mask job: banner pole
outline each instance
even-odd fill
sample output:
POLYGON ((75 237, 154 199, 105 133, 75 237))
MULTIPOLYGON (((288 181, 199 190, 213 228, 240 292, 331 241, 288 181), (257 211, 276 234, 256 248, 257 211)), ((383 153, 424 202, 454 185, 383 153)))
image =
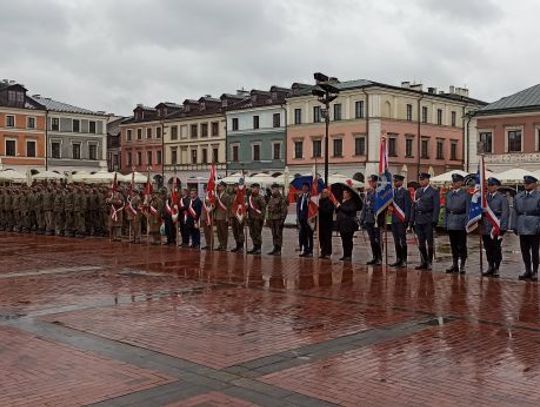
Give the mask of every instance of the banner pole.
POLYGON ((385 244, 384 242, 385 248, 385 264, 387 270, 388 268, 388 226, 386 216, 387 218, 387 211, 385 211, 384 216, 385 236, 385 244))

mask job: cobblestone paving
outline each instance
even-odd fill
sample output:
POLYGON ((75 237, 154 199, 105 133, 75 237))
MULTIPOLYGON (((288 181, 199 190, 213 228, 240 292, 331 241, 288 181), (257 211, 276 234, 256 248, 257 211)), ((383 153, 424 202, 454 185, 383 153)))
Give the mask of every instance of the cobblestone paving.
POLYGON ((0 405, 36 406, 81 405, 120 406, 327 406, 331 405, 370 406, 533 406, 540 400, 540 292, 537 284, 516 281, 520 266, 514 236, 507 237, 503 275, 499 280, 479 278, 478 242, 470 238, 469 272, 466 276, 445 275, 449 251, 445 236, 439 236, 438 259, 433 272, 366 267, 368 252, 361 234, 355 241, 355 263, 297 258, 295 231, 287 229, 283 257, 257 257, 141 245, 111 244, 105 239, 72 239, 0 233, 0 405))

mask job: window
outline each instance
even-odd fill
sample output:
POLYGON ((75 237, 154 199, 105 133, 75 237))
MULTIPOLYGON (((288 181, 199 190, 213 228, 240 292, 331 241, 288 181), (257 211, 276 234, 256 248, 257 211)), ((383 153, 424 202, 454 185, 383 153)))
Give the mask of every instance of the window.
POLYGON ((161 129, 161 127, 157 127, 156 130, 156 138, 161 138, 162 127, 161 129))
POLYGON ((27 128, 30 129, 35 129, 36 125, 36 121, 35 117, 28 117, 27 120, 27 128))
POLYGON ((51 130, 54 131, 59 131, 59 118, 52 118, 51 121, 51 130))
POLYGON ((253 144, 252 147, 252 160, 255 161, 260 161, 260 145, 258 144, 253 144))
POLYGON ((219 163, 219 149, 218 147, 214 147, 212 150, 212 162, 217 163, 219 163))
POLYGON ((232 121, 232 130, 234 131, 238 131, 239 127, 239 119, 237 118, 233 118, 232 121))
POLYGON ((429 140, 425 139, 421 141, 421 158, 426 159, 430 158, 429 157, 428 153, 429 149, 429 140))
POLYGON ((336 157, 342 157, 343 153, 343 140, 341 139, 334 139, 333 142, 333 156, 336 157))
POLYGON ((211 125, 211 132, 212 137, 218 137, 219 135, 219 122, 212 122, 211 125))
POLYGON ((397 157, 397 141, 396 137, 389 137, 388 140, 388 153, 389 157, 397 157))
POLYGON ((197 164, 197 157, 198 153, 197 155, 197 149, 192 149, 191 152, 191 160, 192 164, 197 164))
POLYGON ((239 162, 239 146, 237 145, 233 145, 232 148, 232 161, 235 162, 239 162))
POLYGON ((80 132, 80 120, 76 119, 75 118, 72 122, 72 126, 73 132, 80 132))
POLYGON ((73 144, 72 147, 72 158, 75 159, 81 159, 81 145, 79 144, 73 144))
POLYGON ((6 127, 15 127, 15 117, 11 115, 7 115, 6 118, 6 127))
POLYGON ((5 142, 5 146, 6 156, 16 156, 16 141, 14 140, 6 140, 5 142))
POLYGON ((180 128, 180 138, 183 139, 187 138, 188 136, 188 126, 186 125, 181 125, 180 128))
POLYGON ((208 123, 202 123, 201 126, 201 137, 208 137, 208 123))
POLYGON ((355 118, 359 119, 364 118, 364 101, 356 101, 355 104, 355 118))
POLYGON ((171 140, 177 140, 178 138, 178 126, 176 125, 172 126, 171 127, 171 140))
POLYGON ((173 165, 177 164, 178 160, 177 152, 177 148, 171 148, 171 164, 173 164, 173 165))
POLYGON ((422 123, 427 123, 428 121, 428 107, 424 106, 422 108, 422 123))
POLYGON ((280 113, 274 113, 273 116, 273 127, 275 128, 279 128, 281 125, 281 117, 280 113))
POLYGON ((295 109, 294 112, 294 124, 297 125, 301 124, 302 122, 302 109, 295 109))
POLYGON ((156 163, 159 165, 163 164, 162 163, 162 152, 163 151, 160 150, 156 151, 156 163))
POLYGON ((253 129, 259 129, 260 127, 260 119, 258 115, 254 115, 256 116, 253 116, 253 129))
POLYGON ((126 137, 127 141, 131 141, 132 139, 132 130, 130 129, 129 128, 126 132, 126 137))
POLYGON ((153 156, 152 151, 147 151, 147 165, 152 165, 153 163, 153 156))
POLYGON ((406 141, 406 150, 405 154, 407 158, 412 158, 413 156, 413 139, 409 138, 407 138, 406 141))
POLYGON ((438 125, 442 125, 443 119, 443 110, 441 109, 437 109, 437 123, 438 125))
POLYGON ((88 151, 89 155, 89 159, 92 160, 97 160, 97 145, 95 144, 89 144, 88 148, 90 149, 88 151))
POLYGON ((146 137, 147 139, 151 139, 152 137, 152 128, 147 128, 146 131, 146 137))
POLYGON ((312 141, 313 154, 313 158, 317 158, 322 157, 322 141, 319 139, 312 141))
POLYGON ((301 141, 295 141, 294 144, 294 158, 297 159, 301 159, 303 156, 303 142, 301 141))
POLYGON ((137 129, 137 139, 140 139, 138 140, 142 139, 142 129, 138 128, 140 129, 137 129))
POLYGON ((137 159, 138 159, 137 163, 139 166, 143 164, 142 161, 142 152, 137 152, 137 159))
POLYGON ((59 159, 61 156, 61 144, 58 142, 52 142, 51 145, 51 157, 54 158, 59 159))
POLYGON ((276 160, 280 160, 281 158, 281 143, 277 142, 273 144, 273 159, 276 160))
POLYGON ((27 141, 26 142, 26 156, 29 157, 36 157, 36 142, 33 140, 29 140, 27 141))
POLYGON ((334 104, 333 108, 334 110, 334 121, 337 121, 342 120, 342 105, 340 104, 334 104))
POLYGON ((492 132, 480 132, 479 136, 481 144, 482 142, 483 144, 483 152, 486 153, 492 153, 493 151, 493 139, 492 132))
POLYGON ((314 123, 318 123, 321 122, 321 107, 319 106, 314 106, 313 109, 313 121, 314 123))
POLYGON ((203 164, 207 164, 208 162, 208 152, 207 148, 202 148, 202 158, 201 163, 203 164))
POLYGON ((508 140, 508 152, 521 152, 522 150, 521 145, 522 147, 522 141, 521 143, 522 135, 521 130, 511 130, 507 132, 508 140))
POLYGON ((8 93, 8 99, 11 105, 12 104, 20 104, 24 103, 24 92, 17 91, 13 90, 9 90, 8 93))
POLYGON ((96 122, 94 121, 90 121, 89 124, 89 133, 94 134, 96 133, 96 122))
POLYGON ((407 104, 406 107, 406 120, 408 121, 412 121, 413 119, 412 120, 413 112, 412 114, 413 110, 412 104, 407 104))
POLYGON ((192 139, 198 137, 198 125, 196 124, 192 124, 190 127, 190 135, 192 139))
POLYGON ((132 167, 132 154, 133 153, 129 152, 127 154, 127 162, 128 166, 132 167))
POLYGON ((451 143, 451 160, 458 160, 457 153, 457 142, 453 141, 451 143))
POLYGON ((444 159, 444 151, 443 153, 444 145, 444 141, 442 140, 437 140, 437 146, 436 155, 436 159, 440 160, 444 159))
POLYGON ((451 114, 451 125, 452 127, 456 127, 457 119, 457 113, 454 111, 452 111, 451 114))
POLYGON ((358 156, 363 156, 365 155, 366 141, 365 137, 361 136, 363 137, 356 137, 355 140, 355 155, 358 156))

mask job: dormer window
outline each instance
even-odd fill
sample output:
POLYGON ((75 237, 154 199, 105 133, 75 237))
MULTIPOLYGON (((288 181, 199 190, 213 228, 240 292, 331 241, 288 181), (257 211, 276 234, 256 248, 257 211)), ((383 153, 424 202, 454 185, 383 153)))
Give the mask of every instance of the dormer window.
POLYGON ((24 92, 20 91, 13 90, 9 90, 8 93, 8 97, 9 103, 15 103, 20 104, 24 103, 24 92))

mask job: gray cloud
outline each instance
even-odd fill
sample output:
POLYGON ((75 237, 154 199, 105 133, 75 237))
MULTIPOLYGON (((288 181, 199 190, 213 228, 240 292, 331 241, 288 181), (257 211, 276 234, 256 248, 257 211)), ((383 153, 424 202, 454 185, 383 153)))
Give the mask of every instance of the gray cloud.
POLYGON ((536 72, 539 30, 534 19, 540 10, 540 4, 531 0, 510 3, 502 0, 413 0, 409 1, 343 0, 331 2, 320 0, 48 0, 4 2, 0 20, 0 35, 10 57, 0 60, 0 76, 21 81, 34 93, 40 93, 88 108, 128 114, 136 103, 156 104, 162 100, 178 101, 207 94, 217 95, 240 88, 267 88, 273 84, 289 86, 294 81, 311 81, 313 72, 321 70, 344 79, 366 78, 396 84, 403 80, 418 80, 429 86, 468 85, 474 97, 493 100, 538 81, 536 72))

